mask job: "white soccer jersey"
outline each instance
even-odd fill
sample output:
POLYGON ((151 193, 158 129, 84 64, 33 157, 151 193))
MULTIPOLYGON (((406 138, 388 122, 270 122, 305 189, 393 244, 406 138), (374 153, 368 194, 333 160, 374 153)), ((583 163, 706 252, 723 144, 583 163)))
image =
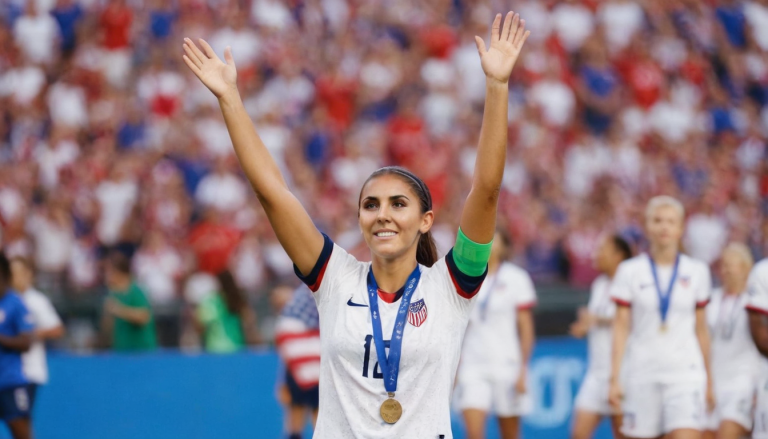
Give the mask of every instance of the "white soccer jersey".
MULTIPOLYGON (((34 321, 35 330, 48 330, 61 325, 61 321, 53 306, 47 297, 35 289, 31 289, 21 294, 21 298, 28 309, 34 321)), ((26 377, 32 382, 36 384, 45 384, 48 380, 48 372, 45 347, 44 343, 40 341, 34 341, 29 350, 22 355, 23 370, 26 377)))
POLYGON ((707 314, 711 339, 711 365, 713 379, 716 387, 730 387, 728 383, 748 377, 755 377, 759 366, 760 356, 755 346, 750 333, 748 317, 745 307, 749 298, 747 294, 733 295, 726 295, 720 287, 713 292, 711 301, 707 308, 707 314))
POLYGON ((468 368, 475 370, 479 367, 497 377, 509 376, 511 370, 516 370, 520 367, 521 355, 517 324, 517 310, 534 307, 536 303, 536 295, 532 280, 526 271, 511 263, 503 262, 494 274, 488 276, 477 294, 476 303, 470 315, 470 322, 464 338, 461 359, 461 369, 468 368))
MULTIPOLYGON (((768 315, 768 259, 763 259, 754 266, 749 276, 747 288, 748 295, 746 308, 747 310, 757 312, 764 315, 768 315)), ((758 368, 758 374, 757 399, 755 409, 753 439, 768 439, 768 360, 762 356, 758 368)))
MULTIPOLYGON (((453 263, 449 256, 439 260, 431 267, 421 266, 421 279, 412 296, 408 319, 404 332, 396 397, 403 407, 402 417, 394 424, 385 424, 380 415, 380 406, 387 396, 373 338, 367 283, 370 264, 359 261, 326 238, 326 245, 313 273, 302 279, 313 289, 319 312, 322 353, 321 360, 319 413, 314 437, 322 439, 374 438, 409 438, 418 439, 452 437, 449 404, 463 337, 471 308, 471 298, 477 288, 468 293, 460 287, 462 281, 448 265, 453 263)), ((400 302, 388 303, 377 297, 385 344, 390 340, 400 302)), ((481 277, 472 279, 482 282, 481 277)))
MULTIPOLYGON (((631 307, 631 327, 622 372, 625 379, 631 381, 674 382, 705 379, 706 373, 703 358, 695 330, 695 315, 697 307, 705 306, 709 299, 711 282, 708 265, 684 255, 680 255, 678 274, 673 290, 666 321, 666 331, 661 331, 662 325, 658 295, 651 268, 650 257, 645 253, 621 263, 611 286, 611 297, 617 303, 631 307)), ((669 285, 673 270, 673 266, 656 266, 660 288, 665 291, 669 285)))
MULTIPOLYGON (((592 374, 596 377, 607 380, 610 378, 611 366, 612 334, 612 325, 593 325, 588 331, 588 358, 589 364, 587 373, 592 374)), ((615 303, 611 299, 610 293, 611 279, 605 275, 600 275, 592 282, 590 296, 587 308, 590 314, 601 320, 609 320, 614 318, 616 309, 615 303)))

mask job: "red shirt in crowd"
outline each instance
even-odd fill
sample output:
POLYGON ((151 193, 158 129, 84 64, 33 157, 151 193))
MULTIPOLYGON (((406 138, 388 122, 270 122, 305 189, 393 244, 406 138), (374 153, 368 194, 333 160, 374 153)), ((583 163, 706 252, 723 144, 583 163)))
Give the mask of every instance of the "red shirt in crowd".
POLYGON ((112 2, 103 12, 100 19, 100 23, 104 32, 104 45, 107 49, 116 50, 128 47, 130 44, 130 32, 133 16, 131 9, 123 4, 112 2))
POLYGON ((191 247, 197 257, 198 265, 198 269, 209 273, 216 274, 224 270, 228 267, 229 258, 239 244, 241 236, 241 232, 234 228, 221 224, 216 224, 211 222, 205 221, 196 226, 191 232, 188 238, 191 247))

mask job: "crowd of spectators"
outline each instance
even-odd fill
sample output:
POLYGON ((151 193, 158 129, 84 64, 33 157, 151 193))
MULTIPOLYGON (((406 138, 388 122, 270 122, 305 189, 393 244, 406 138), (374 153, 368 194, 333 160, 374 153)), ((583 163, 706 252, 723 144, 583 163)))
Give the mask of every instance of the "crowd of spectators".
POLYGON ((763 200, 768 190, 765 141, 768 125, 768 0, 419 0, 7 0, 0 7, 0 244, 9 256, 28 256, 37 264, 39 288, 54 296, 67 297, 91 290, 104 282, 100 261, 115 248, 133 257, 133 272, 154 305, 197 297, 199 273, 217 274, 226 268, 252 299, 293 270, 239 169, 215 98, 187 71, 181 58, 182 37, 205 37, 219 54, 229 44, 238 65, 239 89, 260 135, 319 228, 362 259, 368 256, 356 223, 357 195, 366 176, 382 165, 397 164, 415 170, 432 190, 437 220, 434 231, 441 253, 451 246, 471 177, 485 88, 473 35, 487 37, 494 12, 512 9, 520 13, 532 32, 511 82, 508 161, 502 193, 499 222, 513 236, 515 260, 539 283, 560 282, 583 288, 595 277, 590 257, 603 230, 617 230, 641 244, 642 208, 651 195, 665 193, 682 199, 689 213, 684 245, 689 253, 712 264, 728 240, 747 242, 757 257, 768 255, 768 218, 763 200))

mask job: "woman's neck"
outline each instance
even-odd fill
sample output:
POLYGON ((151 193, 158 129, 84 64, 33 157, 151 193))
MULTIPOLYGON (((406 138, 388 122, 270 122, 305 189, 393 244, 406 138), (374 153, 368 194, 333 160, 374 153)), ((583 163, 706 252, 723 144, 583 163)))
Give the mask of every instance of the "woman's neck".
POLYGON ((649 252, 654 261, 657 265, 664 266, 672 265, 675 263, 678 253, 678 248, 675 244, 667 247, 661 247, 652 245, 649 252))
POLYGON ((736 279, 734 280, 724 279, 723 285, 723 289, 725 294, 732 295, 738 295, 745 291, 746 287, 746 280, 736 279))
POLYGON ((374 256, 372 262, 373 273, 377 284, 380 290, 390 293, 394 293, 404 286, 409 276, 418 264, 414 255, 407 255, 409 256, 391 260, 387 260, 374 256))

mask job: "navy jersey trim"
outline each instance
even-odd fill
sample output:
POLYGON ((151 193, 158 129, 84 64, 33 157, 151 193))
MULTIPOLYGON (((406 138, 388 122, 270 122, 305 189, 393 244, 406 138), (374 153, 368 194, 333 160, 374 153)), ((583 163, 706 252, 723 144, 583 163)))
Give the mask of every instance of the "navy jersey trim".
POLYGON ((487 275, 488 271, 487 264, 485 271, 479 276, 470 276, 462 272, 455 263, 453 256, 453 249, 450 249, 445 258, 449 273, 456 289, 457 293, 463 298, 470 299, 476 295, 487 275))
POLYGON ((334 243, 326 234, 322 233, 324 240, 323 248, 319 257, 311 272, 306 276, 302 275, 297 266, 294 263, 294 272, 300 280, 308 286, 312 292, 316 292, 319 288, 323 279, 327 265, 332 254, 334 243))

